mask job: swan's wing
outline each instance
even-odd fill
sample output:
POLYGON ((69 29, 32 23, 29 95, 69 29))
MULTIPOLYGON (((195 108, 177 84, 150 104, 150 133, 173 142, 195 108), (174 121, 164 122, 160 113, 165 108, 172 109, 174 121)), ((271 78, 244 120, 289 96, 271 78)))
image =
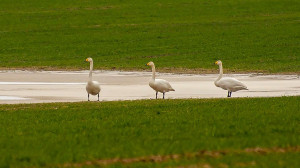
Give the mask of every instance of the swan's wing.
POLYGON ((92 81, 93 83, 93 85, 95 89, 95 91, 99 91, 98 92, 102 89, 100 87, 100 83, 97 81, 92 81))
POLYGON ((100 83, 97 81, 92 81, 93 85, 97 85, 100 86, 100 83))
POLYGON ((155 79, 155 84, 159 87, 167 91, 175 91, 172 87, 169 82, 163 79, 155 79))
POLYGON ((234 78, 231 78, 228 77, 220 79, 218 84, 219 84, 221 88, 226 89, 228 89, 234 91, 238 90, 247 89, 247 86, 238 80, 234 78))

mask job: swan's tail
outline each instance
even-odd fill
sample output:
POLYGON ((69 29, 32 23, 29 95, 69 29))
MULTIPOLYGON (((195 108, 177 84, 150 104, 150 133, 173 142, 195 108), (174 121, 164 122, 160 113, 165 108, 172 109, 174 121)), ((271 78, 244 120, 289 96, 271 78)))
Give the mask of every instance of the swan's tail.
POLYGON ((245 84, 243 84, 243 90, 249 90, 245 84))
POLYGON ((171 88, 170 91, 175 91, 175 89, 171 88))

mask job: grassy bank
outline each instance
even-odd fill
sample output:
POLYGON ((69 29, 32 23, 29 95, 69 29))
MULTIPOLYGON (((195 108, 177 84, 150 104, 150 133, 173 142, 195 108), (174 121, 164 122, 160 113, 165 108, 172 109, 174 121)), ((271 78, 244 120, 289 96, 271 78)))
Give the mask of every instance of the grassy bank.
MULTIPOLYGON (((112 102, 54 103, 48 104, 0 105, 0 167, 5 167, 9 165, 13 167, 41 167, 62 166, 66 164, 84 163, 101 159, 122 158, 136 158, 144 156, 158 155, 163 156, 173 154, 184 155, 178 159, 161 162, 135 162, 125 166, 140 167, 158 167, 188 165, 216 164, 237 165, 244 163, 256 166, 295 167, 300 164, 295 158, 299 157, 299 150, 275 152, 277 148, 286 148, 299 146, 300 139, 299 132, 300 107, 299 103, 300 97, 284 97, 280 98, 253 98, 231 99, 205 99, 183 100, 151 100, 112 102), (226 155, 218 157, 210 156, 197 157, 194 153, 202 150, 219 152, 224 150, 226 155), (247 148, 254 149, 258 147, 267 149, 266 154, 253 152, 248 153, 247 148), (196 157, 186 157, 194 154, 196 157)), ((113 167, 123 166, 121 162, 107 165, 113 167)))
POLYGON ((88 69, 84 61, 86 57, 94 57, 96 69, 111 69, 140 70, 145 69, 144 64, 151 60, 157 63, 158 67, 167 71, 200 71, 204 72, 215 70, 214 61, 220 58, 223 62, 226 70, 243 72, 258 71, 275 73, 282 72, 300 72, 300 52, 299 48, 300 40, 299 36, 300 2, 296 0, 224 0, 212 1, 176 0, 158 1, 154 0, 144 1, 133 0, 127 1, 112 0, 106 1, 87 0, 83 1, 59 0, 2 0, 0 7, 0 50, 1 68, 73 69, 88 69))

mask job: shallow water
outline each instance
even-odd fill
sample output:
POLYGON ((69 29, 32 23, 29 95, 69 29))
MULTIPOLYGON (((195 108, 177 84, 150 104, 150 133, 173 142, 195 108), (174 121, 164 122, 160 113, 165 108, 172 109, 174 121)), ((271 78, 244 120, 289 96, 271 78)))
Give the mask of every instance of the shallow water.
POLYGON ((11 96, 0 96, 0 100, 6 101, 4 100, 11 100, 9 101, 14 100, 29 100, 30 98, 17 97, 11 96))
MULTIPOLYGON (((0 104, 15 103, 32 103, 55 102, 66 102, 87 101, 87 94, 85 90, 85 85, 88 78, 88 71, 4 71, 0 71, 0 96, 0 104)), ((155 98, 155 93, 148 85, 152 72, 129 72, 107 71, 95 71, 93 75, 93 80, 99 81, 101 85, 100 101, 131 100, 142 99, 151 99, 155 98)), ((245 90, 232 93, 232 97, 268 97, 289 96, 300 95, 300 82, 299 75, 270 75, 248 74, 231 74, 226 76, 234 77, 246 84, 249 90, 245 90)), ((205 74, 201 75, 183 74, 175 74, 157 73, 157 78, 162 78, 168 80, 172 86, 177 91, 166 93, 166 98, 170 99, 183 98, 225 98, 228 92, 214 86, 214 81, 219 74, 205 74)), ((90 96, 92 101, 98 100, 96 96, 90 96)), ((159 99, 163 95, 159 93, 159 99)))
POLYGON ((0 85, 84 85, 87 83, 63 83, 47 82, 0 82, 0 85))

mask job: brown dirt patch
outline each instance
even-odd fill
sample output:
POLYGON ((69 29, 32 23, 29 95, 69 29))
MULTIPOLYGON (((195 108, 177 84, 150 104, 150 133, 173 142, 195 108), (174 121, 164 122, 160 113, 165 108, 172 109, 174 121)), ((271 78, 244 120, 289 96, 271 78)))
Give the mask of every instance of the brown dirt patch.
MULTIPOLYGON (((120 158, 102 159, 90 161, 87 161, 79 163, 67 163, 59 165, 55 165, 55 167, 73 167, 94 166, 104 166, 118 163, 127 164, 135 163, 140 162, 145 162, 143 163, 149 162, 158 163, 167 161, 172 160, 178 160, 186 158, 190 159, 195 158, 204 157, 208 157, 217 158, 226 155, 252 154, 263 155, 274 153, 283 153, 296 152, 300 152, 300 146, 293 146, 295 147, 290 147, 280 148, 282 147, 264 148, 259 147, 253 148, 247 148, 243 150, 230 150, 214 151, 202 150, 197 152, 185 153, 181 154, 159 155, 146 156, 131 158, 120 158)), ((236 163, 238 164, 236 165, 241 167, 246 166, 250 164, 255 165, 256 164, 252 162, 250 163, 236 163)), ((190 167, 196 166, 201 167, 210 167, 210 165, 208 164, 205 164, 201 165, 190 165, 190 167)))

